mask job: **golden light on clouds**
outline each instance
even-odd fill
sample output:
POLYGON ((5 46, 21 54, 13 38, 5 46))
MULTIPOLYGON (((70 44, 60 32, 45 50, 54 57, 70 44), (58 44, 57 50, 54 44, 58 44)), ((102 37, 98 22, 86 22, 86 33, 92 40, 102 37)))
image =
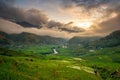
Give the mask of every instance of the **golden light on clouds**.
POLYGON ((6 0, 5 1, 1 0, 0 3, 1 10, 0 11, 0 19, 4 19, 2 20, 0 20, 1 26, 0 25, 0 30, 5 31, 13 32, 16 33, 24 31, 30 32, 32 32, 32 34, 34 29, 34 34, 45 35, 53 36, 57 37, 63 37, 82 36, 89 36, 94 33, 96 33, 93 35, 104 35, 107 33, 120 29, 120 0, 35 0, 33 3, 33 0, 25 0, 21 0, 20 3, 16 2, 16 0, 12 0, 13 2, 6 0), (20 27, 20 30, 17 30, 18 26, 20 27), (43 29, 43 28, 47 28, 48 29, 43 29), (13 28, 10 27, 12 26, 13 28), (53 4, 54 2, 54 6, 53 4))
POLYGON ((119 15, 117 13, 113 12, 113 13, 108 14, 110 15, 106 15, 100 18, 93 23, 98 24, 106 21, 117 17, 119 15))
POLYGON ((76 27, 85 28, 83 29, 87 30, 91 27, 92 23, 93 22, 76 22, 72 25, 78 26, 76 27))
MULTIPOLYGON (((72 26, 74 26, 82 28, 86 30, 92 29, 90 27, 95 24, 99 22, 104 20, 105 19, 106 19, 106 13, 107 13, 106 10, 108 6, 104 5, 102 5, 98 8, 93 8, 87 11, 87 10, 82 7, 78 6, 80 7, 76 6, 73 6, 69 8, 65 8, 64 10, 64 8, 60 8, 59 11, 60 14, 63 14, 71 18, 72 19, 68 19, 71 20, 73 22, 72 26), (105 15, 105 18, 104 17, 105 15)), ((116 14, 114 13, 109 16, 111 18, 112 18, 116 16, 116 14)), ((68 22, 66 21, 68 20, 64 19, 59 22, 68 22)), ((108 16, 107 18, 108 20, 108 16)))

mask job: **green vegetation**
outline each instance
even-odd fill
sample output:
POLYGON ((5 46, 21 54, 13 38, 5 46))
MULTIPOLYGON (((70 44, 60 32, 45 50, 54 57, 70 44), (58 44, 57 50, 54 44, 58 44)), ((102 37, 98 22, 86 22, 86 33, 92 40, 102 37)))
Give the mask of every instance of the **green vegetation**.
POLYGON ((100 48, 103 47, 101 48, 108 47, 114 47, 120 45, 120 30, 116 31, 113 32, 109 35, 105 37, 95 41, 89 43, 89 46, 92 47, 96 48, 100 48))
POLYGON ((32 45, 45 45, 43 44, 49 45, 53 45, 64 44, 66 41, 66 39, 60 38, 56 38, 48 36, 40 36, 33 34, 24 32, 19 34, 8 34, 4 32, 1 32, 0 30, 0 45, 4 46, 8 46, 8 45, 12 47, 23 47, 27 45, 31 46, 32 45))
POLYGON ((71 39, 70 39, 67 43, 65 39, 53 38, 47 36, 43 37, 30 34, 26 33, 19 34, 19 38, 17 34, 15 34, 9 35, 2 32, 0 32, 0 80, 120 80, 120 58, 119 31, 113 33, 106 37, 100 39, 96 41, 92 41, 98 39, 97 37, 92 38, 90 37, 86 37, 88 38, 80 37, 82 38, 75 37, 71 39), (53 54, 52 48, 55 48, 58 52, 58 54, 53 54))
MULTIPOLYGON (((79 56, 71 55, 74 53, 70 54, 67 53, 71 52, 69 48, 58 48, 59 52, 60 51, 58 55, 55 55, 51 53, 46 55, 39 53, 27 53, 25 54, 25 51, 30 50, 35 48, 23 49, 25 50, 23 53, 21 52, 16 51, 12 50, 8 50, 1 48, 0 49, 0 80, 103 80, 118 80, 120 79, 119 75, 120 77, 120 60, 119 62, 120 56, 120 49, 119 51, 120 46, 117 46, 119 47, 100 49, 102 50, 97 50, 93 52, 86 52, 83 56, 83 54, 79 56), (97 69, 98 74, 96 75, 95 76, 94 69, 97 69)), ((46 49, 44 45, 42 48, 40 45, 40 49, 45 49, 47 50, 46 51, 50 51, 50 46, 46 46, 46 49)), ((45 52, 44 51, 40 51, 43 52, 45 52)), ((55 45, 51 46, 52 47, 55 45)))
MULTIPOLYGON (((90 73, 86 71, 85 70, 85 69, 78 70, 78 69, 71 68, 70 66, 76 66, 84 68, 79 62, 79 64, 75 61, 74 61, 72 57, 64 57, 57 55, 52 55, 52 54, 44 56, 41 59, 41 55, 40 57, 38 57, 26 55, 23 52, 23 55, 19 56, 11 55, 1 54, 0 57, 0 80, 101 80, 100 76, 98 75, 97 77, 94 73, 90 73)), ((11 53, 9 50, 8 54, 11 53)), ((16 53, 17 55, 17 52, 16 53)))
POLYGON ((103 79, 106 80, 119 80, 120 78, 120 46, 116 46, 118 47, 107 48, 99 50, 93 51, 95 52, 89 53, 87 54, 82 56, 81 58, 85 59, 86 60, 87 60, 86 64, 84 65, 98 69, 98 71, 103 79))

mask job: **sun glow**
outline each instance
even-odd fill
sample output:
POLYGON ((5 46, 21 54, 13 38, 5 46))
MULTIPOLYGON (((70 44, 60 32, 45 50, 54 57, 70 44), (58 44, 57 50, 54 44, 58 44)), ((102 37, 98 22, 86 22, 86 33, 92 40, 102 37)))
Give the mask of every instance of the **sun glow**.
POLYGON ((78 22, 73 24, 76 25, 76 26, 81 28, 88 29, 91 27, 92 23, 90 22, 78 22))

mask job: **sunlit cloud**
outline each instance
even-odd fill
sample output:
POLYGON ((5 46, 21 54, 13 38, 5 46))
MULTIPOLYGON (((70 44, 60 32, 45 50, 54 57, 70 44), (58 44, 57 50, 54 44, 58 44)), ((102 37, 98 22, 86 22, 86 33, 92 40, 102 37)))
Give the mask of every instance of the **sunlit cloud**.
POLYGON ((0 3, 0 8, 1 8, 0 12, 0 16, 1 20, 0 21, 1 25, 0 29, 3 31, 14 33, 19 33, 25 31, 39 35, 47 35, 57 37, 62 37, 85 36, 104 36, 112 31, 120 29, 120 22, 119 24, 120 18, 120 0, 35 0, 33 3, 33 0, 10 0, 12 1, 6 0, 1 0, 0 3), (11 26, 7 26, 8 23, 11 26), (19 28, 19 31, 16 29, 19 28), (5 23, 6 21, 7 23, 6 25, 5 23))

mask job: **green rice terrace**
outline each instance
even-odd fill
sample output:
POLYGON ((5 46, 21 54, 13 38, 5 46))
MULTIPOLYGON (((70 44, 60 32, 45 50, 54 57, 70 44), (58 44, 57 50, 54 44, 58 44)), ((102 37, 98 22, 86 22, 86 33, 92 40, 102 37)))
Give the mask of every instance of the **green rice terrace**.
POLYGON ((3 32, 0 33, 0 80, 120 80, 120 31, 116 31, 107 36, 103 38, 93 37, 74 37, 68 40, 59 38, 55 38, 46 36, 38 36, 28 33, 15 34, 9 35, 3 32))
POLYGON ((70 53, 71 51, 71 49, 67 48, 57 48, 57 49, 59 52, 59 54, 52 54, 50 47, 51 46, 45 46, 41 47, 35 46, 37 47, 30 47, 26 48, 19 50, 21 49, 10 49, 8 50, 4 48, 0 48, 0 80, 119 80, 120 78, 120 50, 120 46, 111 48, 107 48, 99 50, 97 50, 93 52, 89 52, 83 55, 77 56, 70 53), (50 52, 50 54, 45 54, 47 52, 50 52), (97 71, 97 73, 95 73, 95 68, 97 71), (46 52, 45 51, 43 50, 46 50, 46 52))

